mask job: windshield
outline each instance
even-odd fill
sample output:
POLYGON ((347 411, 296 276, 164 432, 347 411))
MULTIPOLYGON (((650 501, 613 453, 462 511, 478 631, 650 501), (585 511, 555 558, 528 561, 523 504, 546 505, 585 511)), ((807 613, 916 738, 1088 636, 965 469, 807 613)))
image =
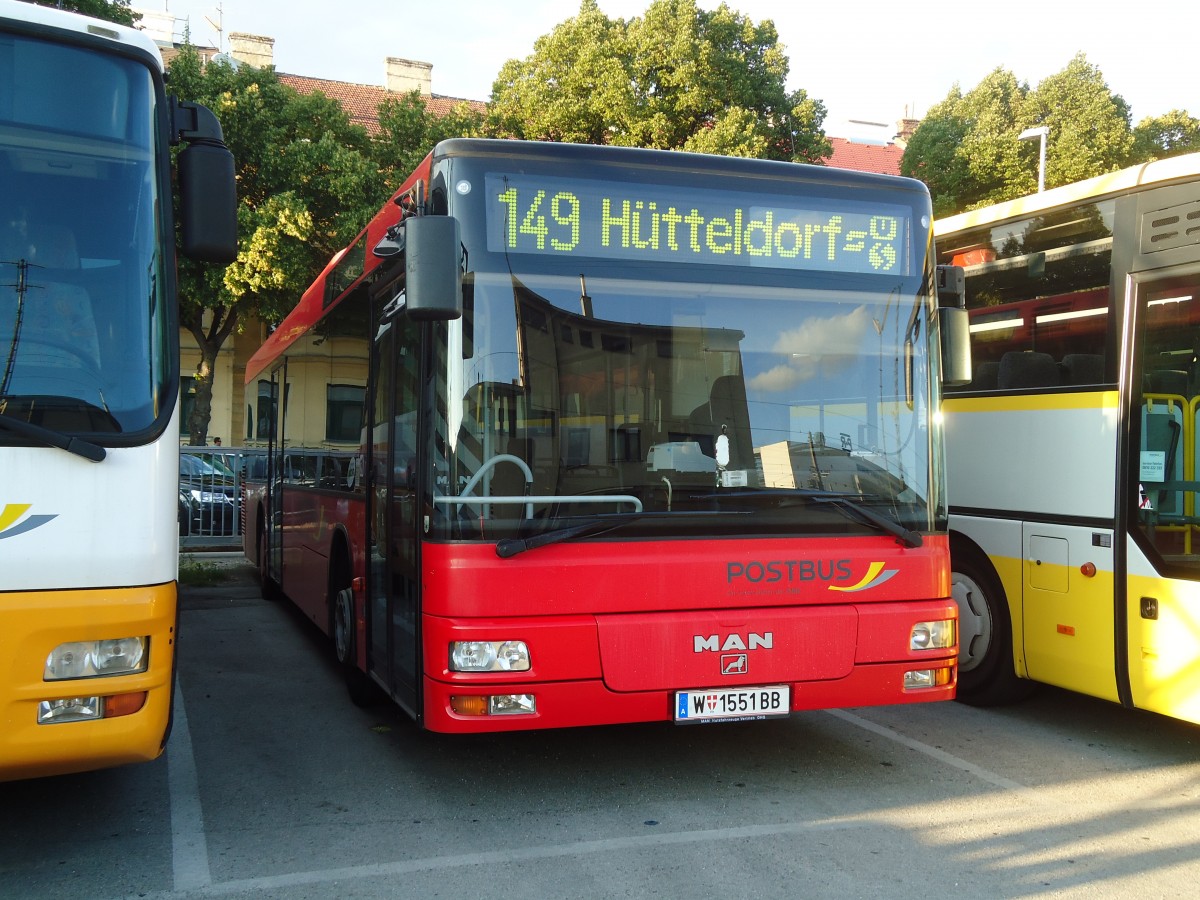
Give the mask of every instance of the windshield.
MULTIPOLYGON (((436 529, 440 536, 495 539, 575 526, 588 517, 622 517, 624 534, 868 533, 878 529, 869 516, 848 516, 838 505, 852 501, 916 531, 928 531, 944 513, 930 428, 931 379, 925 265, 918 252, 910 272, 865 277, 861 271, 786 272, 770 265, 729 267, 710 257, 688 267, 674 264, 665 249, 649 260, 625 249, 623 258, 563 258, 548 252, 496 252, 495 228, 485 234, 465 229, 470 270, 464 284, 465 313, 461 320, 437 326, 441 353, 433 457, 436 529)), ((570 229, 574 209, 564 201, 554 210, 546 199, 546 216, 570 229)), ((586 230, 566 231, 586 245, 586 230)), ((696 217, 713 215, 700 200, 696 217)), ((514 191, 503 203, 520 206, 514 191)))
MULTIPOLYGON (((156 166, 155 91, 151 71, 137 62, 8 34, 0 36, 0 295, 0 414, 56 431, 105 435, 145 432, 174 405, 169 393, 173 363, 171 320, 164 298, 160 196, 156 166)), ((26 441, 23 432, 0 428, 0 444, 26 441)))

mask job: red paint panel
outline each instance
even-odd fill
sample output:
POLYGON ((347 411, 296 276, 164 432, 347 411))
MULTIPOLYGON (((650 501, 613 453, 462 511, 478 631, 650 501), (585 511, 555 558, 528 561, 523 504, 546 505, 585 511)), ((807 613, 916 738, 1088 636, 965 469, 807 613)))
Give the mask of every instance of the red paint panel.
POLYGON ((605 684, 615 692, 680 689, 708 686, 732 686, 835 679, 847 676, 854 664, 858 617, 853 606, 789 609, 760 608, 735 611, 696 611, 666 614, 651 613, 604 616, 597 618, 605 684))

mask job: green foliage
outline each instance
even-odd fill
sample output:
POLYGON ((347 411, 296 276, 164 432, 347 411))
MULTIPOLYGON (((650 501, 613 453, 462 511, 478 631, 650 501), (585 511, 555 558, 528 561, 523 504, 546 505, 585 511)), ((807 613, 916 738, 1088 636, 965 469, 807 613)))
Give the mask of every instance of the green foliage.
POLYGON ((1184 153, 1200 151, 1200 121, 1181 110, 1172 110, 1160 116, 1144 118, 1134 129, 1133 136, 1132 162, 1137 163, 1166 158, 1184 153))
POLYGON ((371 140, 371 152, 384 181, 393 190, 397 189, 428 153, 439 141, 456 137, 478 137, 485 133, 485 115, 464 102, 442 117, 430 112, 419 92, 415 90, 409 93, 385 99, 378 108, 380 131, 371 140))
POLYGON ((1109 89, 1099 69, 1079 53, 1059 72, 1046 78, 1033 90, 1002 68, 996 69, 966 95, 957 87, 925 117, 907 146, 901 163, 901 173, 925 180, 933 197, 935 215, 945 215, 1032 193, 1037 189, 1040 142, 1019 140, 1019 135, 1029 127, 1048 127, 1045 187, 1051 188, 1115 170, 1130 162, 1133 143, 1128 104, 1109 89))
POLYGON ((278 321, 296 302, 330 257, 354 237, 388 194, 370 154, 371 145, 364 129, 353 125, 341 104, 320 94, 301 95, 279 81, 273 70, 214 61, 203 67, 195 49, 187 45, 171 63, 171 89, 184 99, 202 102, 216 114, 235 159, 238 193, 239 252, 236 260, 222 271, 181 258, 179 264, 181 325, 190 331, 201 349, 201 362, 195 374, 197 391, 193 419, 187 424, 193 443, 204 443, 208 425, 213 362, 224 343, 251 315, 268 322, 278 321))
POLYGON ((1027 124, 1049 126, 1046 176, 1046 188, 1070 183, 1118 169, 1127 164, 1133 141, 1128 103, 1118 95, 1112 93, 1098 68, 1090 64, 1082 53, 1076 55, 1061 72, 1049 76, 1040 83, 1030 98, 1027 124))
POLYGON ((698 9, 694 0, 655 0, 640 18, 609 20, 592 0, 583 0, 578 14, 538 40, 530 57, 506 62, 494 83, 489 127, 498 134, 529 139, 689 150, 747 156, 818 161, 831 152, 823 131, 825 107, 802 91, 789 93, 784 86, 789 66, 772 22, 755 23, 723 4, 711 12, 698 9))
POLYGON ((99 19, 123 25, 131 26, 141 19, 141 14, 133 11, 130 7, 131 0, 27 0, 35 5, 50 7, 76 12, 99 19))

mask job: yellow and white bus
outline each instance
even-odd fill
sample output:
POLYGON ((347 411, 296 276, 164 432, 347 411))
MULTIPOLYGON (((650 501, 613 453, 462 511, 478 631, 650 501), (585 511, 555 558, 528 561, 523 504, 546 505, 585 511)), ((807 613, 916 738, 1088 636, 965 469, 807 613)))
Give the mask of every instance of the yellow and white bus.
POLYGON ((982 705, 1012 701, 1037 681, 1200 723, 1200 277, 1200 153, 1155 162, 945 219, 936 225, 939 262, 965 266, 974 370, 972 384, 947 393, 945 408, 955 593, 961 615, 960 699, 982 705))
POLYGON ((156 45, 139 31, 26 3, 0 0, 0 780, 79 771, 153 758, 161 754, 170 726, 177 626, 179 365, 175 272, 175 226, 178 220, 185 255, 212 262, 229 261, 235 252, 236 201, 233 162, 212 112, 165 95, 162 64, 156 45), (179 212, 172 209, 170 145, 181 143, 179 212))

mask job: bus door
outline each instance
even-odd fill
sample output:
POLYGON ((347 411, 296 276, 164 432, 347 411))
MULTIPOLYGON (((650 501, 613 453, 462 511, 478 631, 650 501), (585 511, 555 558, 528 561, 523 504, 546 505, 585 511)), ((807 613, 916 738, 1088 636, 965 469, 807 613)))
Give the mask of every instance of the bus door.
POLYGON ((1134 706, 1194 721, 1200 721, 1200 442, 1200 268, 1200 264, 1133 275, 1131 302, 1137 303, 1130 425, 1134 430, 1127 492, 1129 505, 1128 583, 1123 605, 1130 700, 1134 706))
POLYGON ((371 503, 372 549, 372 594, 368 625, 371 671, 400 705, 415 716, 420 717, 419 588, 418 420, 420 328, 402 312, 379 329, 373 350, 374 389, 371 503))

